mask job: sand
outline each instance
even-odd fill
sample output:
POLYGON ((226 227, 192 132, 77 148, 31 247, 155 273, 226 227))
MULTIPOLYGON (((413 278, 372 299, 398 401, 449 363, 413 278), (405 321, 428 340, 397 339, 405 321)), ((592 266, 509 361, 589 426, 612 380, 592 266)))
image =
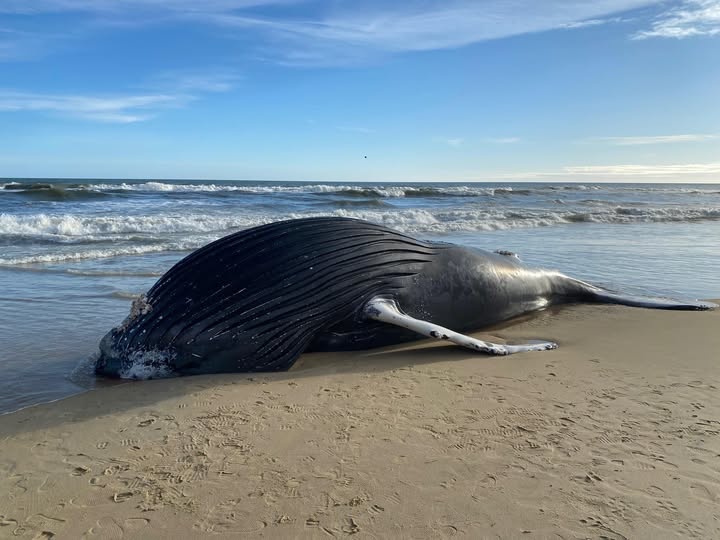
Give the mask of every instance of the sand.
POLYGON ((720 311, 710 313, 653 311, 614 306, 567 306, 476 336, 513 339, 546 338, 559 341, 560 349, 495 359, 441 343, 427 343, 362 353, 306 355, 292 371, 280 374, 203 376, 122 384, 0 417, 0 538, 196 538, 212 536, 231 538, 633 538, 720 538, 720 311))

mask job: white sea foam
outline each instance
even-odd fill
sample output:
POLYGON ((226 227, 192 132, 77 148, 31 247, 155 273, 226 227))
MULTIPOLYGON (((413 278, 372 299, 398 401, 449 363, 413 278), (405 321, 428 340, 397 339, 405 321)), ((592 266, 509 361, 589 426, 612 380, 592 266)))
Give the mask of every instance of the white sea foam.
MULTIPOLYGON (((197 182, 184 183, 180 182, 145 181, 141 182, 71 184, 47 184, 69 191, 162 193, 214 193, 237 192, 241 194, 336 194, 340 195, 388 198, 407 197, 441 197, 445 196, 476 197, 483 196, 488 197, 539 194, 557 191, 602 191, 620 193, 646 193, 720 195, 720 191, 715 187, 682 187, 671 185, 654 186, 640 185, 602 185, 568 184, 507 185, 501 186, 470 184, 466 185, 420 184, 411 185, 393 184, 374 185, 370 183, 348 184, 287 184, 283 185, 271 184, 252 184, 197 182)), ((13 181, 0 184, 0 193, 7 187, 7 193, 22 191, 23 183, 13 181)), ((34 184, 29 183, 28 190, 34 184)))
MULTIPOLYGON (((329 212, 299 212, 287 214, 163 214, 134 216, 92 215, 79 216, 70 214, 52 215, 45 214, 25 215, 0 214, 0 235, 72 240, 76 239, 88 242, 97 242, 105 240, 141 242, 179 237, 182 239, 169 246, 175 249, 187 249, 183 242, 201 234, 213 236, 220 236, 232 230, 238 230, 288 218, 316 217, 329 215, 362 219, 400 228, 408 232, 443 232, 504 229, 522 227, 533 227, 575 222, 621 223, 685 222, 720 219, 720 207, 693 208, 681 207, 612 206, 591 208, 586 211, 564 209, 556 211, 529 209, 484 208, 432 209, 415 208, 409 209, 368 210, 339 208, 329 212)), ((153 246, 144 246, 154 251, 153 246)))
POLYGON ((249 227, 273 220, 270 218, 239 215, 183 214, 178 213, 132 216, 104 215, 44 214, 19 215, 11 214, 0 214, 0 235, 17 235, 60 237, 79 237, 93 239, 98 235, 117 235, 142 233, 156 235, 172 233, 201 233, 249 227))
POLYGON ((147 351, 136 351, 129 355, 127 362, 123 362, 123 366, 119 371, 120 378, 125 379, 136 379, 143 380, 159 378, 166 378, 175 376, 172 366, 173 358, 165 352, 156 350, 151 350, 147 351))
POLYGON ((467 206, 463 208, 446 209, 442 208, 378 209, 336 209, 331 212, 301 212, 286 214, 205 214, 128 216, 88 215, 20 215, 0 214, 0 240, 3 236, 13 241, 24 235, 38 246, 56 244, 53 248, 34 249, 26 254, 0 256, 0 265, 25 265, 39 263, 54 263, 173 251, 186 251, 196 249, 231 232, 283 219, 325 216, 329 215, 363 219, 416 235, 529 228, 578 223, 626 224, 641 223, 693 222, 707 220, 720 220, 720 208, 628 206, 593 206, 584 210, 560 208, 556 211, 539 209, 467 206))
POLYGON ((237 192, 250 194, 299 193, 322 194, 343 194, 351 196, 359 196, 391 198, 413 196, 492 196, 496 194, 518 193, 523 194, 530 191, 526 188, 521 188, 509 186, 498 187, 460 186, 451 185, 447 186, 430 185, 426 186, 354 184, 343 185, 331 184, 296 185, 247 185, 206 183, 198 184, 189 184, 154 182, 142 183, 98 184, 87 184, 83 189, 99 191, 159 192, 198 193, 237 192))
POLYGON ((720 219, 720 208, 654 208, 642 207, 622 207, 594 209, 588 212, 564 210, 555 212, 550 211, 523 209, 512 210, 486 209, 479 210, 469 209, 436 210, 414 209, 399 211, 370 211, 338 209, 334 211, 333 216, 354 217, 378 223, 408 232, 444 233, 470 231, 488 231, 521 228, 541 227, 582 222, 612 224, 679 222, 689 222, 720 219))
POLYGON ((133 292, 117 290, 118 291, 113 291, 110 295, 111 297, 126 300, 135 300, 141 297, 142 293, 133 292))

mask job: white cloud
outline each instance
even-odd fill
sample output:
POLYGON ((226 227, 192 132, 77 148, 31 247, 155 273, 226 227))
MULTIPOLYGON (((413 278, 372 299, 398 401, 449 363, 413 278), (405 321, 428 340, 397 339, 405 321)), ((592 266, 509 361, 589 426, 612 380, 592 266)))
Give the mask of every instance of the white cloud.
POLYGON ((235 72, 224 70, 214 70, 200 71, 180 70, 161 73, 151 79, 149 83, 141 86, 152 91, 140 94, 106 95, 77 95, 43 94, 0 89, 0 113, 5 112, 30 111, 45 113, 52 113, 106 123, 132 123, 144 121, 154 117, 163 109, 183 107, 199 98, 202 93, 224 92, 233 88, 233 82, 240 78, 235 72))
POLYGON ((317 65, 344 63, 361 49, 365 55, 371 54, 456 48, 479 42, 535 32, 600 24, 600 17, 622 12, 656 3, 660 0, 601 0, 585 2, 518 0, 512 3, 495 0, 482 2, 466 0, 444 1, 435 0, 423 2, 406 2, 388 7, 387 3, 352 3, 352 9, 341 9, 312 20, 272 19, 229 13, 197 14, 198 18, 210 23, 237 29, 254 29, 266 32, 269 39, 275 44, 274 53, 285 63, 317 65))
POLYGON ((456 137, 452 138, 442 137, 434 137, 433 140, 435 142, 447 145, 453 147, 457 147, 461 146, 464 142, 463 138, 456 137))
POLYGON ((641 31, 634 35, 632 39, 645 39, 653 37, 682 38, 705 35, 709 36, 720 35, 720 0, 684 0, 681 5, 663 13, 654 21, 650 30, 641 31))
POLYGON ((589 19, 581 21, 575 21, 567 23, 561 26, 561 28, 566 29, 576 29, 594 26, 598 26, 613 23, 617 23, 624 22, 627 20, 619 17, 612 17, 614 18, 594 19, 589 19))
POLYGON ((454 48, 489 40, 548 30, 578 28, 621 21, 614 15, 638 8, 662 2, 662 0, 596 0, 592 2, 571 2, 567 0, 516 0, 512 2, 501 0, 414 0, 389 3, 381 0, 320 2, 303 0, 160 0, 0 0, 0 12, 24 14, 73 12, 89 19, 90 24, 142 24, 172 20, 223 27, 232 31, 258 31, 257 49, 262 57, 284 64, 301 65, 318 65, 357 64, 381 54, 454 48), (260 17, 258 8, 287 3, 311 3, 314 15, 295 18, 278 15, 260 17))
POLYGON ((602 142, 614 145, 625 146, 646 145, 665 144, 695 142, 703 142, 720 138, 719 134, 677 134, 675 135, 645 136, 604 137, 600 137, 589 140, 592 141, 602 142))
POLYGON ((152 117, 156 111, 165 108, 182 106, 194 98, 183 95, 166 95, 102 96, 60 95, 29 93, 6 91, 0 90, 0 112, 31 111, 45 113, 55 113, 95 121, 113 123, 132 123, 146 120, 152 117))
MULTIPOLYGON (((466 139, 459 137, 433 137, 434 142, 447 145, 453 147, 458 147, 466 143, 466 139)), ((521 141, 520 137, 499 137, 495 138, 489 138, 481 139, 485 142, 495 144, 513 144, 521 141)))
POLYGON ((174 70, 161 73, 152 78, 147 86, 151 88, 169 89, 174 92, 207 92, 211 93, 222 92, 226 92, 233 89, 234 85, 242 78, 236 71, 220 68, 216 69, 202 70, 174 70))
POLYGON ((720 176, 720 161, 711 163, 692 163, 657 165, 626 164, 616 165, 601 165, 567 166, 555 171, 539 171, 501 174, 492 176, 497 179, 512 180, 566 181, 576 179, 582 181, 600 181, 607 180, 619 182, 624 181, 648 182, 669 180, 682 182, 695 181, 699 182, 708 181, 717 181, 720 176))
POLYGON ((649 165, 638 165, 632 164, 628 165, 590 166, 572 166, 563 168, 563 173, 569 175, 594 175, 628 177, 639 176, 666 177, 705 174, 711 174, 715 175, 720 174, 720 162, 715 163, 691 164, 649 165))

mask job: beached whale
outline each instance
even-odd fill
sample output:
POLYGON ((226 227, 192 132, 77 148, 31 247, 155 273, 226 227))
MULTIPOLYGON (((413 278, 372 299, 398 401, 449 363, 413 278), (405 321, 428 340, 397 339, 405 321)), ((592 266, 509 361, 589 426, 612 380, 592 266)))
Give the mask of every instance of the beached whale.
POLYGON ((353 219, 329 217, 289 220, 256 227, 226 236, 200 249, 178 262, 143 296, 135 301, 126 320, 102 339, 95 370, 98 374, 127 378, 163 375, 286 370, 306 351, 366 349, 430 337, 445 340, 486 353, 499 354, 551 349, 557 345, 549 341, 510 345, 485 342, 459 333, 478 329, 555 304, 575 302, 603 302, 650 308, 700 310, 716 308, 712 303, 621 295, 566 276, 559 272, 528 267, 510 252, 491 252, 445 243, 422 241, 380 225, 353 219))

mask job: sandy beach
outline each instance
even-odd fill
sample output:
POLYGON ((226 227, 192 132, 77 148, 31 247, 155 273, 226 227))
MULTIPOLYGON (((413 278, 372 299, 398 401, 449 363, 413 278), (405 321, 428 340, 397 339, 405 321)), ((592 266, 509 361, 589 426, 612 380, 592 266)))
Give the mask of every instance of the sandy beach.
POLYGON ((364 353, 306 355, 289 373, 205 376, 130 383, 101 389, 0 417, 0 538, 196 538, 208 536, 282 538, 453 538, 720 538, 720 384, 720 312, 653 311, 614 306, 582 305, 553 309, 477 336, 511 340, 545 338, 559 341, 559 350, 493 359, 448 345, 427 342, 364 353))

